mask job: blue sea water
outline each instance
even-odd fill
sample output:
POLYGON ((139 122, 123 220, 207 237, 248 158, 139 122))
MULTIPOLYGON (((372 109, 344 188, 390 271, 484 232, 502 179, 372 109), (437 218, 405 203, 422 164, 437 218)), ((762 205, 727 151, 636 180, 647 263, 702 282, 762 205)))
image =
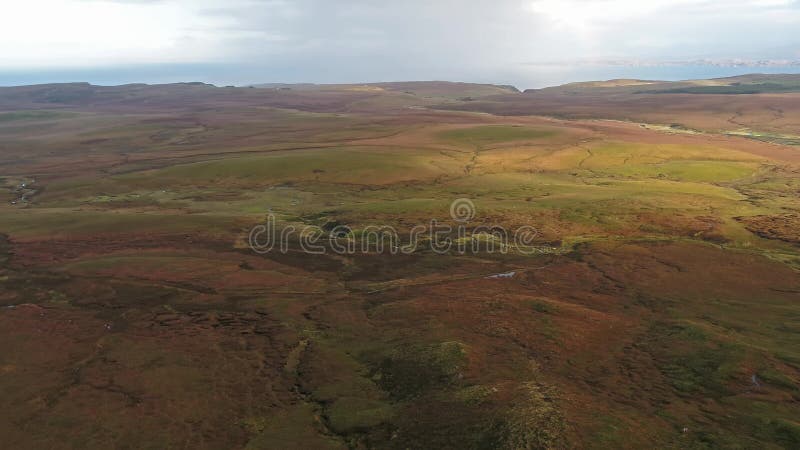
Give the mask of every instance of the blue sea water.
POLYGON ((619 65, 528 65, 505 68, 485 69, 478 72, 442 71, 427 72, 423 69, 405 71, 375 70, 351 71, 339 74, 315 70, 305 70, 299 67, 269 67, 214 64, 176 64, 172 65, 150 65, 73 69, 4 70, 0 67, 0 86, 7 86, 69 82, 87 82, 100 85, 117 85, 131 83, 166 83, 199 81, 219 85, 246 85, 256 83, 355 83, 389 81, 440 80, 475 82, 513 85, 521 89, 538 88, 574 82, 625 78, 655 80, 681 80, 726 77, 754 73, 800 73, 800 66, 731 67, 706 65, 629 66, 619 65))

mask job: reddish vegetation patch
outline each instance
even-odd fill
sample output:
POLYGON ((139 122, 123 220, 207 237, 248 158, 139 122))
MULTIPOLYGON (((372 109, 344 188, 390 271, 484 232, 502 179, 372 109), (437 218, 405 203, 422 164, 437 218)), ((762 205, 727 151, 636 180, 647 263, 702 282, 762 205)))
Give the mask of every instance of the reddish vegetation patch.
POLYGON ((44 447, 78 446, 82 442, 104 447, 118 445, 124 437, 142 445, 180 445, 223 447, 247 442, 247 433, 234 419, 289 406, 295 401, 290 388, 292 380, 283 375, 283 362, 290 351, 293 335, 265 313, 230 313, 158 314, 129 312, 124 322, 103 320, 90 311, 67 308, 18 307, 0 312, 0 330, 4 363, 0 368, 5 386, 18 386, 4 396, 2 412, 10 414, 3 422, 16 424, 14 429, 4 428, 5 444, 44 447), (60 417, 69 420, 60 424, 53 420, 60 417), (136 436, 129 426, 136 422, 136 436))
POLYGON ((744 223, 747 229, 761 237, 769 239, 774 239, 796 244, 800 244, 800 215, 796 214, 784 214, 786 215, 763 216, 741 217, 736 218, 741 222, 744 223))
POLYGON ((151 235, 98 234, 90 236, 78 237, 70 239, 57 239, 43 238, 14 241, 13 254, 16 262, 23 265, 45 266, 59 264, 84 258, 90 258, 127 250, 144 250, 187 251, 195 247, 203 240, 187 235, 151 235))
POLYGON ((722 233, 720 228, 722 223, 718 218, 709 216, 689 216, 681 214, 669 214, 644 213, 638 215, 635 222, 639 224, 639 231, 648 232, 656 232, 660 234, 690 238, 699 238, 708 241, 720 243, 724 243, 728 240, 722 233))

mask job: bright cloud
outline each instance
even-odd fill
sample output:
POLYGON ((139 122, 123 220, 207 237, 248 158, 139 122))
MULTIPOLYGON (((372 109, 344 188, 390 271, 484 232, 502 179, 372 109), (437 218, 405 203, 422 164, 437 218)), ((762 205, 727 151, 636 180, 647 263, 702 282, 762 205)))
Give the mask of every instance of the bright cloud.
POLYGON ((30 1, 6 2, 0 15, 0 66, 47 67, 58 67, 165 62, 190 62, 205 61, 219 55, 224 49, 216 47, 217 29, 225 25, 224 19, 201 15, 197 7, 188 2, 154 1, 34 0, 30 1))

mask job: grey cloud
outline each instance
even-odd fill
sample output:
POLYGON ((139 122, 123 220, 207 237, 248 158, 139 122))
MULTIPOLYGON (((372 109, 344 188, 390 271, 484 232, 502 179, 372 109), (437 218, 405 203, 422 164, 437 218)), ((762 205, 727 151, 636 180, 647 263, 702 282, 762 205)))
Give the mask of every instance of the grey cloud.
POLYGON ((796 59, 800 48, 800 3, 777 0, 635 0, 408 0, 404 1, 356 0, 80 0, 125 3, 146 8, 166 5, 185 9, 188 16, 204 19, 187 25, 186 37, 171 44, 173 48, 208 48, 209 64, 221 64, 215 75, 227 70, 237 74, 237 80, 331 82, 446 78, 456 80, 524 83, 525 88, 561 76, 554 72, 542 73, 536 62, 556 62, 565 68, 580 61, 648 61, 648 67, 658 67, 658 61, 691 61, 703 58, 796 59))

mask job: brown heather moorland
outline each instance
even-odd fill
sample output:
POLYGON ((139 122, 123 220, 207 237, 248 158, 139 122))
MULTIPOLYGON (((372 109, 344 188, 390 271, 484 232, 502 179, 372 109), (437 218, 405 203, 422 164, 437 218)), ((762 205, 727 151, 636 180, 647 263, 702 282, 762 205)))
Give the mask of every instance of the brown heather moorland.
POLYGON ((7 448, 534 448, 799 448, 800 439, 800 76, 755 76, 673 83, 626 80, 575 84, 521 93, 510 87, 447 82, 219 87, 198 83, 104 87, 78 83, 0 88, 0 433, 7 448), (434 219, 454 226, 449 207, 457 199, 470 199, 476 209, 465 230, 533 227, 535 253, 510 244, 504 251, 438 251, 424 238, 414 252, 364 251, 308 255, 295 235, 285 251, 253 252, 247 234, 271 216, 279 227, 349 228, 353 239, 372 226, 391 226, 403 236, 434 219))

